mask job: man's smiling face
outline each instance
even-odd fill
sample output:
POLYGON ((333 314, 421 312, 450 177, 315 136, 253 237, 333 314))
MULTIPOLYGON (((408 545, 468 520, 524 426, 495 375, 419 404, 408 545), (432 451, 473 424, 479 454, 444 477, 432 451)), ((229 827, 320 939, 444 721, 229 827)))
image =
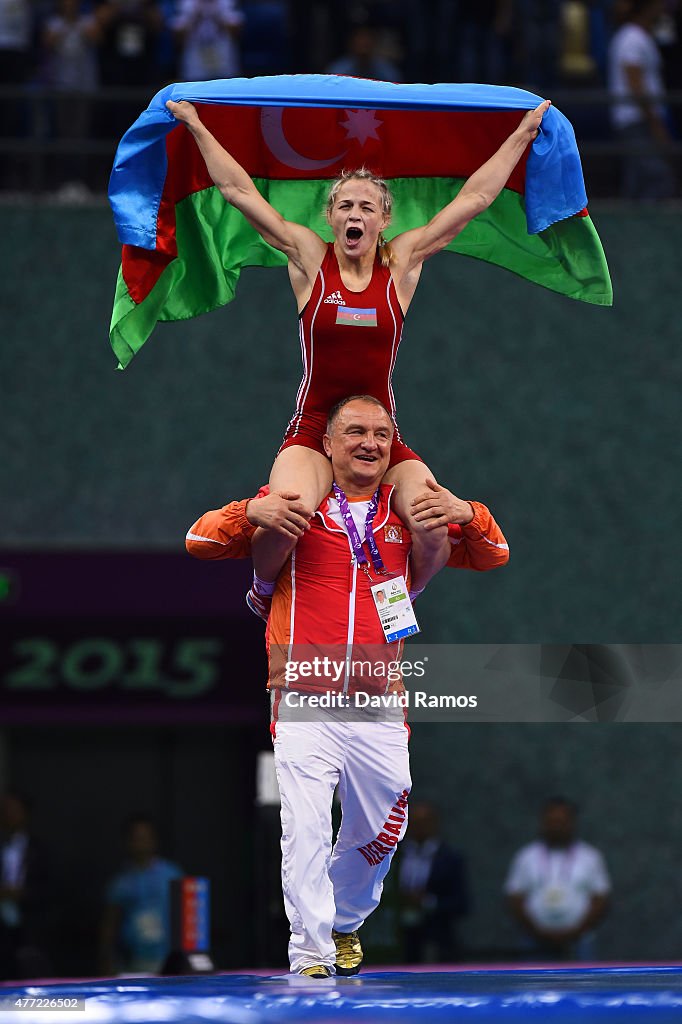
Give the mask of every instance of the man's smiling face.
POLYGON ((358 399, 348 403, 338 413, 329 434, 325 434, 324 441, 325 452, 331 458, 334 478, 339 486, 350 496, 366 495, 376 489, 388 468, 393 434, 393 425, 387 411, 380 405, 358 399))

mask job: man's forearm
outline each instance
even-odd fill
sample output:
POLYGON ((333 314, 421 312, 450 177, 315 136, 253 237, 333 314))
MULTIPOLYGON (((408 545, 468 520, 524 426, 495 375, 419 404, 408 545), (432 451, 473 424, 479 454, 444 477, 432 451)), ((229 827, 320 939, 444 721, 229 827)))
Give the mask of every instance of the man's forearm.
POLYGON ((472 521, 463 526, 459 537, 454 535, 454 531, 450 531, 451 555, 447 563, 449 567, 485 571, 505 565, 509 560, 509 546, 501 530, 487 507, 479 502, 471 502, 475 517, 472 521))
POLYGON ((255 527, 248 522, 245 511, 248 504, 245 500, 230 503, 222 508, 207 512, 194 523, 186 535, 186 548, 189 554, 203 560, 211 560, 227 558, 242 558, 249 557, 251 553, 251 540, 255 532, 255 527))

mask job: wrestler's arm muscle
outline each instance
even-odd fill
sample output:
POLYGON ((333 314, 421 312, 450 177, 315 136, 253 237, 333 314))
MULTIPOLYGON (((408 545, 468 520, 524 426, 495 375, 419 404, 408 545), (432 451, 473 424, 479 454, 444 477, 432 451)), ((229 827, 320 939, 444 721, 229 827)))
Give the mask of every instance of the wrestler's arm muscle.
POLYGON ((201 121, 195 106, 187 101, 167 101, 167 107, 178 121, 184 123, 193 136, 204 159, 210 176, 226 201, 237 208, 266 242, 285 254, 289 260, 311 283, 314 279, 325 253, 326 246, 323 240, 309 228, 287 220, 261 195, 248 173, 223 147, 201 121))
POLYGON ((513 170, 531 141, 537 136, 542 118, 551 103, 545 101, 535 109, 527 112, 518 128, 505 141, 495 154, 468 179, 456 197, 424 226, 404 232, 393 239, 391 244, 396 260, 398 273, 394 273, 394 279, 404 276, 408 279, 421 268, 423 261, 446 247, 472 219, 489 207, 506 184, 513 170))

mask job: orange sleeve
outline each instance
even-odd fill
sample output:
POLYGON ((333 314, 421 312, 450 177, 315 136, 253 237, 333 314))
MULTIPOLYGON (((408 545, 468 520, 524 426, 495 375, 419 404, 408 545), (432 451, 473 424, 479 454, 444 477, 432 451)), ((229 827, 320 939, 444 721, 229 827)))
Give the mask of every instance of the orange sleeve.
MULTIPOLYGON (((230 558, 246 558, 251 556, 251 539, 256 529, 246 518, 246 507, 249 499, 232 502, 217 510, 208 511, 193 524, 186 536, 186 547, 188 552, 195 557, 206 560, 230 558)), ((259 490, 257 497, 261 497, 270 492, 266 486, 259 490)))
POLYGON ((447 563, 448 567, 484 571, 504 565, 509 561, 509 547, 503 534, 488 508, 481 503, 472 501, 471 504, 474 510, 474 518, 470 523, 461 527, 461 534, 459 538, 450 534, 451 554, 447 563))

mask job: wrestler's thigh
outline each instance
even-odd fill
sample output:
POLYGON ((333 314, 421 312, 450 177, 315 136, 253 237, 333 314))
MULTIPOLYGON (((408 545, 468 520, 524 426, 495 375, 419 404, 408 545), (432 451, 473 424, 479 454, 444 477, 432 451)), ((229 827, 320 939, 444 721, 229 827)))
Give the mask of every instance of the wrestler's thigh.
POLYGON ((331 488, 332 478, 331 466, 327 457, 315 450, 301 445, 291 445, 280 452, 275 460, 271 471, 269 483, 271 490, 299 493, 301 502, 314 512, 331 488))
POLYGON ((385 475, 382 482, 386 484, 394 484, 396 487, 394 507, 399 516, 407 521, 410 515, 411 503, 417 496, 429 490, 426 484, 426 478, 436 480, 435 476, 424 462, 417 460, 406 460, 390 468, 385 475))

